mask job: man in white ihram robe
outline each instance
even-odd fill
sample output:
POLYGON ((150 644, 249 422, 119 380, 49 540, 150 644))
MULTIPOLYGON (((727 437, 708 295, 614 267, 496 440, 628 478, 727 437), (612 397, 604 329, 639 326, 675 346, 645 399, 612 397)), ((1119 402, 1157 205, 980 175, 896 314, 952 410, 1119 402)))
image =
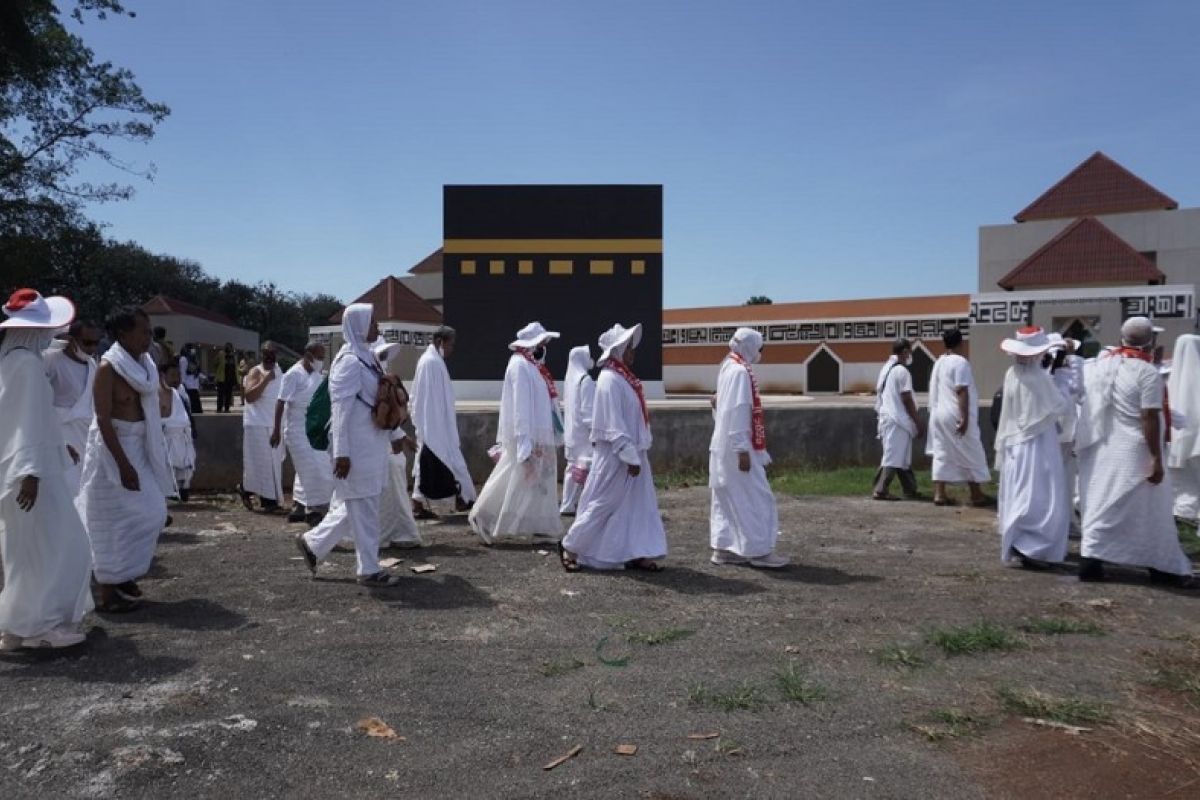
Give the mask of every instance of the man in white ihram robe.
POLYGON ((1170 479, 1164 471, 1163 444, 1165 429, 1162 414, 1164 394, 1160 373, 1151 360, 1154 337, 1153 325, 1146 317, 1132 317, 1121 328, 1123 344, 1106 358, 1087 364, 1084 370, 1084 399, 1077 429, 1083 537, 1081 547, 1080 580, 1103 580, 1105 562, 1147 568, 1153 581, 1184 585, 1192 575, 1191 562, 1181 548, 1172 510, 1173 496, 1170 479))
POLYGON ((586 567, 600 570, 639 569, 656 572, 663 568, 657 561, 667 555, 667 541, 658 506, 648 454, 652 442, 648 411, 641 383, 630 369, 642 332, 640 324, 627 329, 617 323, 600 337, 602 371, 597 381, 591 438, 595 451, 592 467, 580 499, 577 518, 559 547, 563 568, 570 572, 586 567))
POLYGON ((1058 441, 1060 419, 1067 410, 1067 403, 1040 361, 1052 344, 1041 327, 1024 327, 1000 344, 1003 350, 1017 358, 1005 376, 1000 420, 996 436, 996 466, 1000 476, 998 522, 1002 538, 1002 561, 1019 560, 1023 567, 1032 569, 1043 568, 1047 562, 1059 563, 1066 558, 1069 533, 1069 507, 1065 474, 1058 441))
POLYGON ((776 503, 764 469, 772 462, 766 448, 766 434, 763 408, 752 367, 761 357, 763 339, 760 333, 750 328, 738 328, 730 342, 730 354, 720 366, 714 408, 714 430, 710 445, 709 485, 711 490, 710 535, 713 564, 746 564, 762 568, 781 568, 788 564, 787 558, 774 552, 778 536, 778 517, 776 503))
POLYGON ((429 506, 429 501, 454 496, 457 511, 467 511, 476 498, 476 490, 462 453, 456 418, 454 390, 444 359, 452 355, 456 340, 455 329, 443 325, 433 334, 433 341, 419 359, 412 384, 411 413, 417 439, 417 448, 413 468, 413 509, 418 519, 437 519, 436 515, 429 506), (421 465, 423 460, 441 468, 442 472, 448 471, 454 487, 441 497, 427 497, 422 489, 421 465))
POLYGON ((188 407, 191 399, 187 389, 182 386, 179 366, 171 364, 163 370, 167 384, 171 389, 171 413, 162 420, 168 459, 178 490, 179 499, 185 503, 189 500, 191 480, 194 474, 196 459, 192 423, 188 407))
POLYGON ((928 429, 926 451, 932 458, 932 475, 935 505, 952 505, 946 490, 948 483, 967 483, 973 507, 985 507, 993 502, 983 492, 980 485, 989 480, 991 476, 978 425, 978 396, 970 364, 961 353, 964 338, 958 329, 944 331, 942 338, 946 351, 935 363, 930 376, 928 429))
POLYGON ((254 510, 251 498, 257 495, 262 512, 278 512, 283 498, 282 481, 282 465, 286 452, 279 440, 272 442, 276 408, 282 381, 282 373, 277 364, 277 355, 273 345, 269 342, 263 346, 261 363, 250 370, 243 383, 243 476, 239 491, 243 504, 247 510, 254 510))
POLYGON ((904 496, 912 500, 919 496, 917 481, 911 469, 913 439, 920 435, 921 427, 913 394, 912 379, 907 367, 911 360, 911 344, 902 338, 893 343, 891 356, 880 371, 876 384, 877 435, 882 445, 881 463, 874 482, 872 497, 877 500, 895 500, 888 490, 893 478, 899 478, 904 496))
POLYGON ((557 446, 562 436, 562 426, 557 405, 557 389, 544 361, 545 347, 560 334, 546 330, 537 321, 521 329, 509 347, 512 351, 505 374, 497 431, 500 457, 467 518, 472 528, 487 545, 498 539, 528 536, 556 541, 562 536, 557 494, 557 446))
POLYGON ((93 391, 97 365, 93 356, 99 340, 99 331, 93 326, 76 320, 70 327, 61 347, 50 346, 43 356, 53 392, 53 403, 62 425, 63 433, 72 462, 66 478, 73 495, 78 495, 88 433, 94 416, 93 391))
POLYGON ((274 427, 269 441, 274 448, 282 439, 291 458, 295 474, 292 492, 293 507, 288 522, 307 522, 314 526, 328 509, 333 489, 333 479, 327 454, 314 449, 309 442, 306 429, 306 418, 310 401, 323 379, 325 348, 318 342, 310 342, 306 347, 302 358, 285 373, 279 386, 275 409, 274 427))
POLYGON ((589 346, 583 345, 572 349, 569 354, 567 371, 563 382, 564 438, 565 465, 560 513, 564 515, 574 515, 586 476, 592 461, 591 427, 595 393, 595 381, 589 373, 593 365, 589 346))
POLYGON ((1168 383, 1168 394, 1173 420, 1182 417, 1183 427, 1174 427, 1167 459, 1168 471, 1174 492, 1174 517, 1195 526, 1200 518, 1200 335, 1186 334, 1177 339, 1174 348, 1171 373, 1168 383))
POLYGON ((0 594, 0 650, 8 651, 28 647, 68 647, 85 641, 80 623, 93 606, 89 583, 91 568, 90 546, 65 477, 71 464, 41 354, 49 344, 53 329, 69 323, 75 308, 63 297, 44 298, 32 290, 18 290, 3 308, 8 318, 0 326, 0 559, 3 563, 4 586, 0 594))
POLYGON ((374 588, 396 586, 398 577, 380 568, 378 557, 380 538, 380 498, 389 475, 389 455, 392 432, 379 427, 374 421, 372 411, 379 397, 379 381, 385 374, 370 346, 379 337, 373 306, 364 302, 347 306, 343 314, 342 332, 345 343, 334 358, 330 368, 329 389, 331 404, 330 453, 334 461, 334 492, 329 512, 316 527, 297 537, 296 544, 311 572, 315 575, 318 563, 344 539, 353 540, 357 557, 357 579, 359 584, 374 588))

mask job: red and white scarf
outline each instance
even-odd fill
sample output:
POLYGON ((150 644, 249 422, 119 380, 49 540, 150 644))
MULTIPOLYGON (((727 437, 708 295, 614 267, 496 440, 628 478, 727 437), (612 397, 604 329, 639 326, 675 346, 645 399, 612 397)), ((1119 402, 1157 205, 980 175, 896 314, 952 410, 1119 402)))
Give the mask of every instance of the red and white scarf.
POLYGON ((766 439, 765 416, 755 374, 749 363, 742 356, 735 352, 731 352, 730 357, 734 362, 739 364, 745 368, 750 378, 752 394, 752 446, 755 451, 761 452, 766 450, 766 439))
POLYGON ((535 359, 530 351, 524 348, 515 348, 515 352, 521 355, 538 369, 547 386, 551 400, 557 399, 558 395, 554 379, 549 369, 542 363, 535 359))
MULTIPOLYGON (((1153 354, 1141 349, 1125 346, 1121 346, 1111 351, 1113 356, 1138 359, 1154 365, 1153 354)), ((1163 392, 1163 410, 1165 430, 1165 441, 1171 443, 1171 415, 1168 391, 1164 383, 1163 392)))
POLYGON ((626 381, 634 390, 637 395, 642 412, 644 421, 649 425, 650 417, 644 394, 642 383, 632 372, 626 364, 617 357, 611 357, 605 362, 605 366, 622 376, 626 381))

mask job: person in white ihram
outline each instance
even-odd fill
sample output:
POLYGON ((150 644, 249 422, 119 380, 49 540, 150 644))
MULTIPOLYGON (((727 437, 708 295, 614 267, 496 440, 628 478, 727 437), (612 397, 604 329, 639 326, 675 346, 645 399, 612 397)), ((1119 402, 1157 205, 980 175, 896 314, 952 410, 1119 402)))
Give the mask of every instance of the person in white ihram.
POLYGON ((572 348, 568 357, 568 367, 563 383, 564 435, 564 452, 566 464, 563 477, 562 502, 560 508, 560 514, 573 516, 577 509, 578 502, 592 459, 591 429, 596 383, 589 373, 593 366, 589 345, 572 348))
POLYGON ((881 465, 875 477, 872 496, 876 500, 897 500, 889 491, 892 479, 898 477, 905 497, 913 500, 920 496, 916 479, 911 469, 913 439, 921 435, 923 426, 919 418, 913 392, 911 376, 907 368, 911 361, 911 344, 902 338, 893 343, 891 356, 881 369, 876 384, 876 410, 878 417, 878 436, 882 445, 881 465))
POLYGON ((437 520, 437 515, 429 505, 430 501, 453 497, 457 512, 469 511, 476 498, 476 490, 462 453, 457 425, 453 385, 444 360, 452 356, 456 341, 455 329, 442 325, 433 335, 431 343, 418 361, 412 386, 411 412, 417 440, 417 448, 413 468, 413 513, 418 520, 437 520))
POLYGON ((91 554, 88 539, 76 510, 66 476, 71 463, 42 357, 55 330, 70 323, 76 311, 70 301, 62 297, 43 297, 31 288, 15 291, 3 308, 7 318, 0 324, 0 559, 3 563, 4 586, 0 593, 0 651, 48 647, 69 647, 86 641, 81 622, 94 605, 90 590, 91 554))
POLYGON ((764 340, 758 331, 742 327, 735 332, 729 344, 730 352, 720 367, 714 404, 714 430, 710 445, 709 484, 711 491, 710 536, 712 564, 746 564, 761 568, 781 568, 789 563, 787 558, 775 552, 779 532, 777 506, 766 475, 766 467, 772 462, 766 448, 765 414, 752 365, 760 360, 764 340))
POLYGON ((970 504, 975 507, 985 507, 993 504, 994 500, 983 493, 980 484, 990 480, 991 474, 981 439, 978 423, 978 397, 970 364, 961 353, 963 338, 958 328, 944 331, 942 337, 946 352, 938 358, 931 372, 929 390, 929 415, 926 451, 932 458, 932 477, 934 484, 934 505, 946 507, 955 503, 947 494, 947 483, 967 483, 970 494, 970 504))
POLYGON ((180 501, 185 503, 189 501, 191 481, 195 471, 196 459, 192 422, 189 407, 191 400, 188 390, 182 385, 181 370, 177 363, 169 362, 161 369, 166 385, 172 390, 171 405, 171 413, 162 419, 163 431, 166 442, 168 461, 173 471, 180 501))
POLYGON ((357 558, 357 580, 360 585, 374 588, 391 587, 399 583, 398 577, 381 568, 378 559, 380 532, 379 502, 390 470, 389 462, 391 431, 377 426, 373 414, 381 395, 379 383, 385 374, 370 346, 379 338, 373 305, 358 302, 347 307, 343 313, 342 334, 345 343, 332 362, 328 384, 331 404, 330 453, 333 459, 334 491, 329 513, 317 526, 296 538, 296 545, 314 577, 319 563, 345 538, 353 539, 357 558))
POLYGON ((1059 442, 1059 424, 1069 405, 1040 361, 1053 344, 1042 328, 1028 325, 1000 344, 1003 350, 1016 358, 1016 363, 1008 369, 1004 382, 1000 419, 995 442, 996 468, 1000 475, 998 522, 1002 540, 1002 561, 1018 560, 1027 569, 1045 568, 1046 564, 1063 562, 1067 552, 1069 532, 1069 500, 1059 442))
POLYGON ((631 369, 642 333, 641 324, 628 329, 618 323, 599 337, 601 371, 597 384, 591 437, 595 451, 592 467, 582 493, 576 520, 558 548, 563 569, 573 573, 584 567, 601 570, 636 569, 657 572, 663 568, 657 561, 667 555, 667 541, 658 506, 648 455, 652 440, 643 386, 631 369))
POLYGON ((273 449, 283 441, 291 457, 295 473, 292 492, 293 506, 287 520, 294 523, 306 522, 311 526, 317 525, 328 509, 333 489, 333 481, 327 454, 315 450, 309 442, 306 429, 306 417, 310 401, 323 379, 325 346, 313 340, 306 345, 302 358, 285 373, 279 386, 274 412, 274 423, 269 442, 273 449))
POLYGON ((1076 433, 1076 449, 1079 459, 1082 523, 1080 581, 1103 581, 1105 562, 1147 568, 1153 582, 1182 586, 1192 581, 1192 566, 1179 541, 1173 514, 1173 494, 1170 479, 1165 472, 1163 452, 1166 423, 1163 418, 1164 394, 1160 373, 1153 363, 1154 325, 1145 317, 1131 317, 1121 326, 1122 347, 1111 350, 1109 356, 1084 365, 1084 397, 1076 433))
POLYGON ((563 428, 559 412, 555 382, 544 362, 547 345, 560 335, 556 332, 548 331, 538 322, 532 322, 521 329, 509 347, 512 352, 506 369, 500 407, 497 435, 500 457, 467 518, 471 527, 487 545, 499 539, 525 537, 558 541, 562 535, 557 493, 557 447, 562 439, 563 428))
POLYGON ((238 491, 246 510, 253 511, 252 497, 257 495, 261 511, 265 513, 278 513, 283 498, 282 483, 282 464, 285 452, 279 439, 273 436, 277 401, 281 390, 282 372, 277 364, 277 353, 273 344, 269 342, 262 347, 262 362, 250 369, 243 383, 244 410, 243 415, 243 476, 238 491))
MULTIPOLYGON (((392 547, 407 549, 423 547, 425 543, 413 514, 408 495, 406 446, 410 446, 404 430, 399 427, 392 432, 389 465, 389 475, 384 485, 380 500, 380 548, 392 547)), ((389 363, 399 351, 400 344, 381 342, 375 346, 374 351, 383 369, 387 371, 389 363)))
POLYGON ((101 333, 95 325, 77 320, 72 322, 66 334, 57 338, 62 340, 62 347, 51 346, 43 355, 52 389, 54 407, 60 418, 67 447, 72 459, 72 466, 67 474, 68 485, 74 495, 78 494, 88 432, 94 417, 93 390, 97 367, 94 357, 101 333))
POLYGON ((1195 528, 1200 517, 1200 335, 1186 334, 1179 337, 1175 342, 1168 388, 1173 428, 1173 438, 1167 456, 1168 472, 1174 492, 1174 517, 1195 528))

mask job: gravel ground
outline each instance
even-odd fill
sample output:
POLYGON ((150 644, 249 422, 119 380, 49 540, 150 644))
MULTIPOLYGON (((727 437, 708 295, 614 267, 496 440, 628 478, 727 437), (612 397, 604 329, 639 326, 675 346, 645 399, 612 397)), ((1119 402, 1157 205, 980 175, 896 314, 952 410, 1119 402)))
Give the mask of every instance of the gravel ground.
POLYGON ((431 547, 397 553, 406 576, 398 591, 365 591, 353 582, 353 554, 336 552, 317 580, 310 580, 289 540, 296 527, 242 511, 219 497, 178 510, 144 588, 150 601, 136 614, 93 619, 88 644, 70 653, 22 653, 0 659, 0 797, 563 797, 803 797, 932 798, 1108 796, 1124 775, 1132 796, 1151 796, 1138 770, 1149 752, 1164 792, 1183 788, 1200 775, 1185 746, 1196 727, 1198 697, 1151 686, 1153 653, 1186 657, 1200 646, 1200 593, 1156 589, 1131 572, 1103 585, 1082 585, 1066 572, 1030 573, 1001 566, 991 513, 845 498, 781 498, 782 549, 794 565, 776 573, 707 563, 707 491, 697 487, 660 492, 672 548, 663 574, 564 574, 553 554, 526 545, 483 548, 459 516, 425 527, 431 547), (1113 718, 1078 735, 1028 724, 999 707, 998 690, 1032 688, 1107 705, 1113 718), (1007 626, 1018 639, 1012 651, 948 657, 926 640, 935 629, 985 619, 1007 626), (1067 754, 1081 777, 1054 787, 1023 770, 1023 747, 1087 740, 1067 754), (1042 635, 1017 632, 1020 621, 1042 615, 1098 624, 1105 635, 1042 635), (981 720, 978 729, 944 731, 929 722, 951 707, 981 720), (365 717, 378 717, 402 739, 371 738, 356 728, 365 717), (790 670, 790 688, 807 703, 785 698, 777 673, 790 670), (578 745, 583 751, 551 771, 542 767, 578 745), (1117 767, 1117 777, 1087 769, 1087 759, 1117 767), (406 568, 428 562, 438 571, 416 576, 406 568), (636 755, 615 755, 618 744, 637 745, 636 755), (880 663, 889 652, 905 663, 880 663))

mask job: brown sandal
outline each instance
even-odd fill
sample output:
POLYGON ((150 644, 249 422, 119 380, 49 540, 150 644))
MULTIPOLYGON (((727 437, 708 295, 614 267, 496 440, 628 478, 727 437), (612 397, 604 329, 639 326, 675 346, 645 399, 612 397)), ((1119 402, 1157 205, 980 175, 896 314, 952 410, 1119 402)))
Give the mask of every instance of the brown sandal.
POLYGON ((564 570, 569 573, 579 572, 581 567, 575 558, 567 552, 561 541, 558 541, 557 546, 560 562, 564 570))

